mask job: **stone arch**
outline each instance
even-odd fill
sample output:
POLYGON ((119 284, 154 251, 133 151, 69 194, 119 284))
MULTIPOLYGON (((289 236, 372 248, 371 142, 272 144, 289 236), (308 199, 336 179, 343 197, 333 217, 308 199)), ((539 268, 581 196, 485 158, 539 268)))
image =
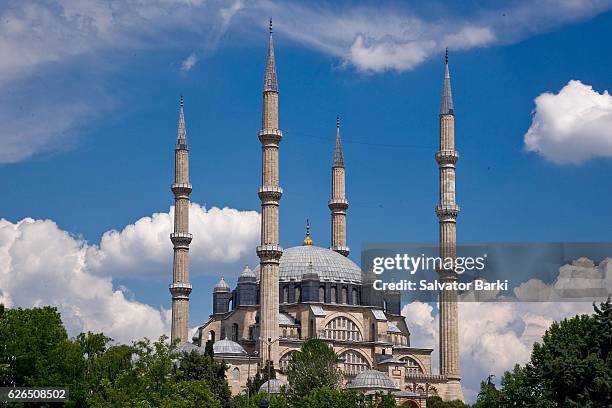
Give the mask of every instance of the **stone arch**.
POLYGON ((282 371, 286 370, 287 367, 292 355, 298 350, 290 350, 280 356, 279 363, 279 367, 282 371))
POLYGON ((415 357, 411 355, 405 355, 398 358, 402 361, 408 362, 405 368, 407 373, 426 373, 427 371, 421 361, 415 357))
POLYGON ((326 317, 323 323, 322 327, 326 327, 332 320, 338 317, 344 317, 348 319, 353 321, 358 327, 359 331, 362 335, 366 332, 362 322, 360 320, 361 315, 356 317, 349 313, 340 311, 332 313, 326 317))
POLYGON ((363 341, 363 331, 360 326, 352 317, 343 315, 336 315, 336 316, 328 320, 324 327, 322 338, 330 340, 355 341, 363 341))
POLYGON ((240 380, 240 370, 238 367, 234 367, 232 370, 232 374, 231 374, 233 383, 234 382, 239 382, 240 380))
POLYGON ((428 391, 428 395, 431 396, 438 396, 438 390, 433 386, 429 386, 428 391))
POLYGON ((410 400, 406 401, 400 406, 405 407, 416 408, 420 408, 419 404, 416 401, 410 400))
POLYGON ((360 354, 362 358, 366 360, 369 367, 373 367, 373 361, 369 353, 365 352, 362 350, 349 347, 343 347, 338 349, 334 349, 334 350, 338 356, 341 356, 347 352, 354 352, 360 354))
POLYGON ((356 375, 366 370, 371 368, 369 361, 360 351, 353 349, 347 349, 338 356, 343 359, 342 366, 342 370, 345 375, 356 375))
POLYGON ((425 395, 426 393, 425 389, 423 385, 418 385, 416 388, 415 393, 422 395, 425 395))
POLYGON ((214 330, 210 330, 208 333, 208 340, 213 342, 213 344, 216 340, 215 337, 216 335, 214 330))

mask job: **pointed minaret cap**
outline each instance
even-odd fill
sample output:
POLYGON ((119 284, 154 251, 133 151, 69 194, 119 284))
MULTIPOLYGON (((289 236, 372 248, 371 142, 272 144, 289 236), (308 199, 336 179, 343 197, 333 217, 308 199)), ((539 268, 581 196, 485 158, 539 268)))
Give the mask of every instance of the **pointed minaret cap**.
POLYGON ((272 32, 272 18, 270 18, 269 25, 269 40, 267 60, 264 77, 263 92, 278 92, 278 87, 276 71, 272 32))
POLYGON ((188 150, 187 139, 185 122, 184 111, 184 98, 181 94, 179 104, 179 118, 177 134, 176 149, 179 150, 188 150))
POLYGON ((343 154, 340 136, 340 119, 337 115, 336 126, 336 140, 334 154, 333 159, 332 168, 339 167, 344 168, 344 163, 343 154))
POLYGON ((304 247, 305 246, 309 246, 313 245, 313 242, 310 236, 310 228, 309 221, 307 218, 306 227, 306 236, 303 242, 304 247))
POLYGON ((448 62, 448 48, 446 48, 445 53, 445 71, 443 87, 441 102, 440 111, 440 115, 454 115, 454 109, 452 95, 450 77, 448 62))

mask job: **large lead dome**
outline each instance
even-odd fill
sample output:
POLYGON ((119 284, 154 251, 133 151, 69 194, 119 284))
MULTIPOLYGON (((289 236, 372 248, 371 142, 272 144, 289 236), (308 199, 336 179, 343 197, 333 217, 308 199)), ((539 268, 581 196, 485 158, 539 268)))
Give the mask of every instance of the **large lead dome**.
MULTIPOLYGON (((325 248, 309 245, 305 245, 284 249, 280 262, 280 281, 301 281, 303 275, 311 271, 316 273, 321 281, 347 282, 354 283, 361 283, 361 270, 355 263, 346 257, 336 252, 325 248)), ((258 282, 260 277, 259 265, 255 270, 258 282)))

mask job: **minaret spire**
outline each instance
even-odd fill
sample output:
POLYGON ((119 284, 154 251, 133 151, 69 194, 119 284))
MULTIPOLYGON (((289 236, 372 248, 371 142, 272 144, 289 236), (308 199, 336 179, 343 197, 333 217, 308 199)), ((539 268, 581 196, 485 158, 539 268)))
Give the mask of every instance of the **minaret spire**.
POLYGON ((279 203, 283 192, 279 184, 279 145, 282 138, 282 133, 278 126, 278 89, 272 37, 272 23, 270 19, 268 54, 264 77, 263 96, 262 128, 257 135, 262 145, 262 183, 258 194, 261 201, 261 241, 256 250, 260 260, 260 336, 259 349, 263 364, 270 359, 277 368, 279 363, 278 348, 278 324, 279 302, 279 269, 280 259, 283 251, 279 241, 279 203))
MULTIPOLYGON (((441 259, 456 258, 456 222, 460 207, 456 204, 455 175, 455 166, 458 159, 458 153, 455 149, 454 120, 454 113, 448 65, 448 49, 445 53, 445 70, 440 113, 439 149, 435 156, 439 167, 439 202, 435 210, 437 216, 439 220, 439 250, 441 259)), ((445 400, 463 399, 463 395, 460 380, 459 358, 458 315, 457 292, 452 289, 448 290, 444 289, 439 292, 439 332, 440 374, 447 377, 447 381, 441 395, 445 400)), ((442 268, 438 271, 441 282, 451 284, 457 280, 457 275, 454 268, 442 268)))
POLYGON ((173 271, 173 281, 169 288, 172 298, 172 308, 171 341, 178 340, 180 344, 188 341, 189 305, 189 295, 192 289, 189 279, 189 246, 193 236, 189 232, 189 196, 192 190, 192 186, 189 182, 189 165, 188 148, 184 112, 184 99, 181 95, 179 105, 179 118, 175 151, 175 180, 171 187, 175 200, 174 231, 170 236, 174 248, 173 271))
POLYGON ((349 256, 350 250, 346 244, 346 213, 349 205, 345 195, 345 168, 340 135, 340 119, 337 115, 336 122, 336 137, 334 153, 332 163, 332 196, 328 203, 331 213, 331 249, 345 256, 349 256))
POLYGON ((278 86, 276 70, 274 50, 273 43, 273 39, 272 18, 270 18, 269 23, 269 38, 267 60, 264 76, 263 92, 278 92, 278 86))

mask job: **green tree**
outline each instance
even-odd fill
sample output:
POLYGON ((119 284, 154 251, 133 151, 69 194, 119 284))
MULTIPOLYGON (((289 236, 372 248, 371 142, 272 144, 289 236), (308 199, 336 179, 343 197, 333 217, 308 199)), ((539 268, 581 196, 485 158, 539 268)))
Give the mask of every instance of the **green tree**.
POLYGON ((247 386, 249 395, 254 395, 258 393, 261 386, 270 379, 276 379, 276 372, 272 361, 268 360, 263 368, 257 370, 255 376, 247 381, 247 386))
POLYGON ((482 381, 480 385, 480 390, 478 395, 477 400, 473 407, 476 408, 499 408, 501 400, 501 396, 500 392, 496 387, 491 380, 492 376, 488 377, 487 381, 482 381))
POLYGON ((300 350, 293 353, 286 370, 287 379, 290 385, 290 395, 295 398, 302 398, 309 394, 311 390, 323 387, 336 388, 341 378, 341 374, 337 366, 338 362, 338 357, 332 348, 329 347, 323 340, 316 338, 312 338, 305 341, 300 350))
POLYGON ((312 389, 302 400, 299 404, 299 408, 353 408, 357 407, 356 400, 357 395, 350 393, 341 391, 337 389, 324 386, 324 387, 312 389))
POLYGON ((449 401, 444 401, 438 396, 432 396, 427 398, 426 403, 427 408, 469 408, 469 405, 467 405, 463 402, 459 400, 449 401))
POLYGON ((222 407, 230 407, 231 393, 226 378, 227 365, 223 362, 217 362, 208 355, 202 355, 193 351, 189 353, 181 353, 178 358, 178 362, 175 377, 176 381, 193 381, 191 380, 205 381, 212 392, 219 398, 222 407))

